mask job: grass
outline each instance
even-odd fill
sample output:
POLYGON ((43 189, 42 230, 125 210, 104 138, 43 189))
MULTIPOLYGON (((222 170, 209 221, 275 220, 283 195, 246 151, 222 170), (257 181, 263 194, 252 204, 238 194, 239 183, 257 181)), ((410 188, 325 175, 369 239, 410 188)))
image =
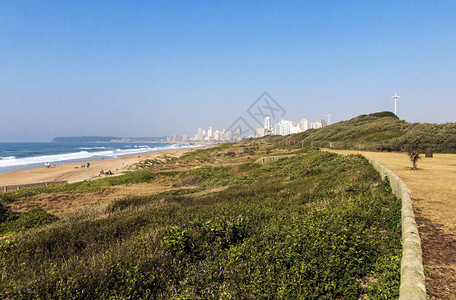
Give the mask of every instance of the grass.
POLYGON ((32 228, 36 228, 46 224, 50 224, 58 220, 57 217, 44 211, 43 209, 35 208, 21 214, 11 214, 5 222, 0 222, 0 234, 6 234, 10 235, 18 232, 27 230, 32 228))
POLYGON ((382 151, 403 151, 418 150, 423 151, 428 147, 432 147, 437 152, 456 153, 456 123, 437 124, 419 123, 409 123, 403 120, 399 120, 393 113, 385 112, 367 115, 361 115, 353 119, 336 123, 318 130, 310 130, 294 135, 288 137, 285 142, 317 146, 317 147, 337 149, 354 149, 382 151))
MULTIPOLYGON (((429 292, 437 298, 450 298, 454 288, 456 265, 452 259, 451 247, 454 243, 454 233, 456 229, 456 209, 454 203, 456 196, 456 178, 455 174, 456 160, 456 154, 436 154, 431 158, 427 158, 422 155, 422 159, 418 161, 418 170, 411 170, 412 164, 407 153, 384 153, 363 151, 362 154, 367 157, 372 157, 401 177, 412 192, 413 203, 422 241, 425 269, 438 270, 433 273, 426 274, 426 284, 429 292), (442 272, 437 276, 435 272, 442 272)), ((359 152, 353 151, 337 151, 352 154, 359 152)))
POLYGON ((146 170, 139 170, 126 173, 118 176, 102 178, 102 179, 57 185, 37 188, 30 188, 7 192, 5 193, 0 193, 0 203, 10 203, 29 197, 44 193, 89 193, 99 191, 107 187, 117 185, 132 183, 140 183, 149 182, 155 178, 154 174, 146 170))
POLYGON ((454 204, 454 200, 456 197, 456 178, 455 174, 456 158, 456 154, 443 154, 437 153, 431 158, 427 158, 422 155, 422 159, 417 162, 418 170, 411 170, 412 164, 407 153, 386 153, 362 151, 337 151, 335 152, 355 154, 360 153, 367 157, 371 157, 377 160, 403 179, 407 186, 411 189, 413 198, 418 199, 423 199, 427 200, 414 202, 414 206, 421 209, 425 217, 434 221, 439 224, 445 224, 445 228, 450 232, 456 231, 456 210, 454 204))
MULTIPOLYGON (((0 268, 3 272, 0 287, 6 297, 23 299, 32 298, 152 298, 156 299, 221 298, 299 298, 314 299, 359 298, 366 294, 372 299, 394 298, 398 296, 400 249, 400 201, 392 195, 388 184, 380 180, 379 176, 362 156, 343 156, 311 150, 270 164, 258 165, 251 162, 252 153, 245 153, 239 145, 230 145, 210 150, 206 149, 182 158, 182 161, 199 157, 206 162, 232 160, 218 155, 227 151, 236 151, 236 159, 244 159, 239 165, 219 167, 212 166, 167 173, 167 177, 178 185, 190 181, 192 188, 145 196, 123 198, 114 201, 105 208, 96 207, 86 217, 63 218, 45 226, 29 230, 0 241, 0 268), (228 187, 214 192, 208 192, 218 186, 228 187)), ((254 157, 263 155, 270 143, 257 147, 251 144, 246 145, 255 151, 254 157)))

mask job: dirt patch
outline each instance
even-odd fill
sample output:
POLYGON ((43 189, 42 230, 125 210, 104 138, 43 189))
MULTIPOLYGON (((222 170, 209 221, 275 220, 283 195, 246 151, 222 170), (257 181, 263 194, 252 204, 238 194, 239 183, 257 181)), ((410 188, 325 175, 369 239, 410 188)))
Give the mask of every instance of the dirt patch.
MULTIPOLYGON (((415 217, 418 224, 418 229, 422 240, 423 262, 425 267, 426 283, 427 292, 431 299, 456 299, 456 234, 446 233, 442 225, 438 224, 424 217, 421 209, 415 207, 415 217)), ((423 201, 420 199, 412 199, 417 202, 423 201)))
POLYGON ((190 196, 197 197, 205 195, 212 193, 220 192, 225 190, 229 188, 229 186, 218 186, 220 187, 215 187, 210 189, 204 190, 193 194, 190 196))
POLYGON ((59 215, 64 213, 73 212, 79 209, 89 206, 103 203, 127 196, 135 196, 148 195, 173 190, 173 187, 144 183, 142 184, 133 184, 110 187, 94 193, 72 194, 60 193, 44 194, 40 194, 23 201, 16 202, 10 205, 12 210, 18 212, 24 212, 34 208, 41 208, 51 213, 59 215))

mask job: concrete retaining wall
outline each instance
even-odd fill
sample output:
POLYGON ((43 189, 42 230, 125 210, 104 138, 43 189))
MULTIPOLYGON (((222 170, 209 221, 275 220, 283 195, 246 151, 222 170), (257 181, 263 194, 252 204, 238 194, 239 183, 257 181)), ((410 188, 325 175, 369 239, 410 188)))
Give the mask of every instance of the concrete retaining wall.
MULTIPOLYGON (((413 211, 411 196, 411 192, 402 180, 397 175, 374 159, 366 158, 380 174, 382 178, 388 177, 393 194, 402 200, 401 218, 402 220, 402 239, 403 247, 401 265, 401 269, 400 300, 407 300, 411 299, 426 300, 426 292, 424 270, 422 262, 422 257, 421 242, 413 211)), ((268 156, 259 158, 256 163, 262 164, 274 162, 282 158, 291 157, 295 155, 274 156, 268 156)))
POLYGON ((279 160, 280 159, 292 157, 297 155, 295 154, 291 154, 289 155, 284 155, 268 156, 262 157, 256 160, 255 163, 262 164, 275 162, 279 160))
POLYGON ((426 299, 426 292, 424 270, 422 262, 422 257, 421 242, 416 224, 412 205, 411 192, 402 180, 398 176, 374 159, 367 158, 369 161, 380 174, 383 180, 387 176, 390 182, 393 193, 402 200, 402 210, 401 214, 402 220, 402 234, 403 250, 401 264, 401 274, 400 295, 399 299, 426 299))

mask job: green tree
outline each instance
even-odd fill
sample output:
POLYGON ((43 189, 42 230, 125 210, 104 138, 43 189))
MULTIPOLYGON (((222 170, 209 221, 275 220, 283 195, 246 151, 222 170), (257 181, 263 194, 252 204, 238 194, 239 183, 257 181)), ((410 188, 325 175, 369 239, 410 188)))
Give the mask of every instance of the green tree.
POLYGON ((417 169, 417 161, 421 158, 418 152, 416 151, 411 151, 409 155, 413 165, 412 169, 415 170, 417 169))

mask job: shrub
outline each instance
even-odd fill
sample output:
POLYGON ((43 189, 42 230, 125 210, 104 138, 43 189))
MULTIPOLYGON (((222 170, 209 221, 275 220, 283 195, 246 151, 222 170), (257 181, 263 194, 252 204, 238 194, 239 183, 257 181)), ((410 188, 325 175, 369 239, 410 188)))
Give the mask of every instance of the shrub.
POLYGON ((188 253, 194 246, 194 245, 190 237, 186 231, 177 226, 173 226, 166 232, 163 238, 164 247, 169 251, 176 253, 177 252, 188 253))
POLYGON ((9 244, 1 243, 0 269, 8 271, 0 283, 0 290, 7 292, 9 298, 33 298, 92 299, 96 298, 209 299, 285 298, 292 299, 360 299, 366 294, 371 298, 388 299, 397 296, 399 285, 401 242, 400 200, 393 196, 386 181, 382 182, 378 174, 363 157, 352 155, 347 157, 316 151, 311 151, 265 165, 247 164, 219 168, 213 167, 194 169, 175 174, 175 181, 190 177, 201 178, 200 186, 229 185, 226 189, 201 193, 170 192, 147 196, 123 198, 113 202, 110 213, 100 218, 58 223, 41 229, 17 234, 9 244), (160 201, 161 205, 146 205, 154 201, 160 201), (129 208, 141 206, 140 211, 129 208))
POLYGON ((42 209, 38 208, 33 209, 28 211, 29 212, 22 213, 13 220, 4 223, 0 225, 0 233, 11 232, 17 232, 39 227, 43 225, 52 223, 58 220, 58 217, 48 213, 42 209))
POLYGON ((6 206, 1 203, 0 204, 0 223, 2 223, 6 221, 10 218, 11 214, 9 210, 6 206))

